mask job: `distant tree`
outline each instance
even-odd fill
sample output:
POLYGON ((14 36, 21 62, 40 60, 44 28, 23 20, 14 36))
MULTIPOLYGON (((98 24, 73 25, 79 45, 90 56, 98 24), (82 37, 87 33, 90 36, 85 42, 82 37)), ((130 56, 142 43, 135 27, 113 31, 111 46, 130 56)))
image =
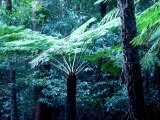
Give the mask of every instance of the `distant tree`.
POLYGON ((104 17, 106 15, 107 9, 106 2, 101 2, 100 5, 101 13, 101 17, 104 17))
POLYGON ((5 0, 6 10, 11 13, 12 11, 12 0, 5 0))
MULTIPOLYGON (((43 103, 38 101, 40 97, 44 96, 42 95, 42 91, 44 87, 42 86, 36 86, 35 89, 35 99, 36 105, 35 116, 35 120, 52 120, 53 117, 52 112, 53 111, 52 106, 49 106, 48 103, 43 103)), ((43 69, 47 72, 43 75, 39 75, 38 73, 37 78, 38 79, 42 79, 49 76, 49 74, 48 74, 51 69, 51 68, 50 64, 46 64, 41 66, 37 69, 40 70, 43 72, 45 72, 41 70, 43 69)))
POLYGON ((122 25, 122 39, 123 45, 124 51, 123 49, 124 54, 125 72, 125 79, 127 83, 128 94, 129 98, 129 111, 132 120, 146 120, 145 117, 145 113, 144 96, 142 80, 141 71, 141 67, 139 61, 139 57, 137 47, 132 46, 130 43, 133 38, 136 37, 137 32, 136 23, 134 12, 134 0, 118 0, 118 4, 120 9, 120 14, 122 25))

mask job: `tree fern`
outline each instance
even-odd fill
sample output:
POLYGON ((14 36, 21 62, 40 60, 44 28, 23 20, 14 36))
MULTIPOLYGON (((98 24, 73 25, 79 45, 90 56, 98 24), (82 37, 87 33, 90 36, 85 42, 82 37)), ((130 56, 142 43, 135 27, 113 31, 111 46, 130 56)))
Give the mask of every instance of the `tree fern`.
MULTIPOLYGON (((0 36, 1 46, 0 45, 1 52, 5 51, 11 52, 9 51, 16 52, 18 51, 22 53, 29 51, 30 53, 35 51, 38 50, 42 53, 31 62, 33 66, 37 65, 40 62, 48 61, 52 56, 60 54, 60 50, 66 51, 64 52, 68 54, 71 53, 77 53, 81 51, 81 47, 92 43, 92 40, 97 39, 102 36, 106 34, 112 28, 117 28, 121 25, 120 22, 120 18, 117 18, 103 24, 99 25, 93 29, 87 30, 88 27, 90 23, 92 23, 96 20, 95 18, 91 18, 90 20, 85 23, 80 27, 76 30, 74 31, 68 36, 62 39, 58 39, 50 36, 43 35, 37 32, 32 31, 28 29, 24 29, 23 27, 18 28, 16 27, 12 27, 6 26, 9 28, 4 28, 0 25, 3 29, 1 29, 1 38, 0 36), (9 31, 4 33, 3 28, 4 29, 9 29, 9 31), (17 31, 14 30, 18 29, 17 30, 17 31)), ((137 15, 138 31, 140 32, 153 22, 154 23, 158 20, 159 20, 159 11, 160 2, 158 2, 150 8, 145 11, 141 14, 137 15), (150 19, 150 17, 154 18, 155 19, 150 19), (145 19, 147 15, 148 19, 145 19)))
MULTIPOLYGON (((82 46, 86 46, 87 44, 91 44, 92 42, 92 40, 96 39, 106 34, 111 27, 118 26, 119 24, 116 20, 111 22, 109 22, 101 26, 98 26, 97 28, 89 30, 85 32, 80 33, 82 32, 80 30, 78 33, 77 31, 82 29, 82 28, 75 30, 76 32, 72 32, 71 35, 68 36, 62 39, 58 40, 57 41, 52 47, 45 51, 39 56, 32 61, 31 63, 34 65, 38 64, 39 62, 44 60, 46 59, 45 56, 48 58, 50 57, 50 55, 56 54, 60 54, 58 53, 62 50, 66 52, 64 53, 74 53, 75 51, 77 52, 81 52, 81 48, 82 46), (117 24, 115 23, 116 21, 117 23, 117 24), (114 22, 114 24, 112 23, 114 22)), ((89 25, 85 25, 86 24, 90 24, 90 22, 94 22, 92 20, 94 19, 90 19, 89 22, 83 23, 85 24, 81 26, 83 26, 87 27, 89 25)))

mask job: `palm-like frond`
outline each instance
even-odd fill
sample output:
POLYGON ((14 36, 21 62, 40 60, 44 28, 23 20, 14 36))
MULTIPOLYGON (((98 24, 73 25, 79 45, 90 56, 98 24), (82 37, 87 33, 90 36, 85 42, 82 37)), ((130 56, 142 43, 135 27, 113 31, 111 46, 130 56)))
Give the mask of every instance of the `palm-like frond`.
POLYGON ((138 32, 140 33, 144 30, 145 30, 150 26, 151 26, 157 22, 160 18, 160 1, 158 1, 158 2, 149 8, 147 9, 139 15, 137 16, 137 20, 138 32))
POLYGON ((104 16, 104 17, 100 22, 100 24, 104 24, 117 18, 118 16, 119 18, 119 14, 120 12, 118 8, 115 8, 113 9, 104 16))
POLYGON ((142 13, 143 18, 145 16, 149 18, 145 19, 142 19, 142 21, 139 20, 139 31, 143 30, 138 36, 131 41, 131 45, 132 44, 136 46, 137 45, 141 45, 146 46, 147 50, 146 49, 144 53, 143 51, 143 57, 141 61, 142 67, 145 69, 150 69, 154 68, 155 64, 156 63, 160 63, 159 57, 160 45, 160 8, 158 6, 160 3, 158 3, 156 4, 142 13), (148 16, 147 12, 148 13, 152 13, 148 16), (153 16, 153 14, 154 12, 155 14, 155 16, 153 16), (153 20, 152 18, 153 17, 153 20))
POLYGON ((159 19, 156 23, 151 26, 148 26, 148 28, 143 30, 140 35, 139 35, 131 41, 131 44, 136 45, 140 45, 145 44, 151 41, 150 40, 154 41, 152 40, 157 40, 159 36, 157 32, 159 31, 160 27, 160 21, 159 19))
MULTIPOLYGON (((88 44, 92 43, 92 40, 96 39, 106 34, 110 28, 115 26, 115 27, 119 26, 119 21, 118 23, 116 19, 115 21, 113 21, 107 23, 94 29, 89 30, 85 32, 80 33, 82 32, 80 31, 78 33, 78 29, 76 30, 75 31, 77 32, 70 33, 72 34, 62 39, 57 41, 56 44, 55 44, 50 48, 42 53, 41 55, 34 59, 31 63, 34 67, 36 65, 41 61, 45 61, 47 57, 48 59, 50 56, 51 55, 56 54, 60 54, 58 53, 62 51, 61 50, 65 51, 65 53, 70 53, 81 52, 81 48, 82 46, 86 46, 88 44), (114 22, 114 24, 112 23, 114 22), (76 33, 78 34, 75 34, 76 33)), ((85 24, 89 24, 94 21, 90 20, 89 21, 91 22, 86 22, 83 26, 88 26, 86 25, 85 24)), ((79 31, 80 29, 81 30, 80 28, 79 31)))
POLYGON ((114 0, 98 0, 93 4, 97 5, 95 4, 99 4, 103 2, 103 3, 112 1, 114 0))
MULTIPOLYGON (((93 4, 97 5, 95 4, 99 4, 103 2, 108 2, 113 1, 115 0, 98 0, 93 4)), ((142 0, 134 0, 134 3, 137 4, 142 0)))

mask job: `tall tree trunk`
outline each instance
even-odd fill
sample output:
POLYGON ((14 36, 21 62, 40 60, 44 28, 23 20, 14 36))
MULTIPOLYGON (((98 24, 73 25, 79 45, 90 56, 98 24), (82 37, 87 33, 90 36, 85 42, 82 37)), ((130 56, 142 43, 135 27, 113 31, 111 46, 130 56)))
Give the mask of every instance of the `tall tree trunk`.
POLYGON ((67 82, 67 108, 66 112, 67 120, 76 120, 76 77, 75 73, 71 73, 68 75, 67 82))
POLYGON ((145 112, 144 95, 143 86, 141 72, 141 67, 139 61, 139 57, 138 53, 137 48, 131 45, 130 43, 133 38, 136 37, 137 30, 136 27, 136 22, 134 12, 134 0, 118 0, 118 4, 120 9, 120 13, 122 25, 122 39, 124 50, 123 49, 124 54, 125 68, 125 79, 127 83, 127 87, 129 99, 130 109, 130 116, 132 116, 131 120, 146 120, 145 117, 145 112))
POLYGON ((52 115, 52 107, 47 105, 47 103, 42 103, 38 102, 36 108, 36 120, 52 120, 53 116, 52 115))
POLYGON ((106 15, 107 5, 106 7, 106 2, 104 3, 105 2, 101 2, 100 5, 101 13, 101 17, 104 17, 106 15))
POLYGON ((9 77, 11 85, 11 120, 18 120, 18 114, 17 105, 17 101, 16 92, 17 94, 16 89, 16 83, 15 72, 14 63, 10 62, 12 63, 9 63, 9 77))
POLYGON ((159 94, 160 94, 160 66, 158 66, 157 62, 155 65, 155 69, 154 78, 156 82, 159 94))
MULTIPOLYGON (((40 86, 36 86, 34 89, 35 93, 35 100, 36 106, 35 110, 36 108, 35 113, 35 118, 33 119, 38 120, 52 120, 53 118, 53 113, 52 115, 53 110, 51 106, 50 106, 46 103, 42 103, 38 101, 41 96, 42 98, 43 94, 40 92, 42 91, 44 87, 40 86)), ((43 78, 48 76, 50 75, 49 72, 51 68, 51 65, 50 64, 46 64, 42 66, 39 66, 41 67, 37 70, 45 69, 42 71, 43 73, 42 77, 41 75, 37 75, 37 79, 43 79, 43 78)))
POLYGON ((5 0, 6 9, 10 14, 12 11, 12 0, 5 0))

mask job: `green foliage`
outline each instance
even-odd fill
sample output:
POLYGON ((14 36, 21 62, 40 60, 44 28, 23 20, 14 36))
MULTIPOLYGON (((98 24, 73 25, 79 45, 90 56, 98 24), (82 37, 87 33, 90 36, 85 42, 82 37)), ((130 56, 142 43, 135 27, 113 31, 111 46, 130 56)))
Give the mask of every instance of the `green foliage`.
POLYGON ((142 13, 141 15, 143 19, 139 19, 139 17, 136 18, 139 20, 137 20, 139 28, 140 29, 138 29, 140 33, 136 38, 132 40, 131 44, 136 45, 134 46, 139 45, 144 46, 148 49, 143 52, 143 57, 141 63, 144 69, 153 69, 156 63, 158 64, 160 63, 159 58, 160 44, 159 40, 160 42, 159 30, 160 32, 160 20, 159 22, 160 16, 159 17, 160 13, 159 11, 160 6, 160 2, 157 2, 157 3, 142 13), (144 16, 148 18, 147 19, 145 18, 144 20, 144 16), (153 13, 154 11, 154 15, 153 13), (150 19, 151 18, 153 19, 150 19))
POLYGON ((107 22, 112 21, 112 20, 117 18, 118 16, 119 18, 119 14, 120 12, 118 8, 115 8, 113 9, 107 13, 101 21, 100 24, 103 24, 107 22))
POLYGON ((115 95, 110 98, 107 98, 106 101, 105 105, 106 111, 110 111, 112 109, 114 112, 121 111, 123 110, 121 108, 123 107, 126 111, 128 106, 127 104, 129 104, 128 101, 128 96, 126 95, 128 95, 126 87, 122 87, 122 89, 118 90, 116 94, 115 92, 115 95))
MULTIPOLYGON (((16 32, 15 34, 11 34, 3 36, 0 38, 3 39, 9 40, 12 42, 5 43, 3 46, 3 48, 6 52, 7 49, 10 50, 14 51, 19 50, 26 51, 24 50, 30 51, 28 50, 34 51, 38 49, 38 50, 43 51, 34 61, 32 61, 33 66, 34 66, 40 62, 47 61, 49 60, 51 55, 56 53, 56 54, 60 52, 60 48, 61 49, 67 53, 69 53, 75 51, 79 52, 84 43, 85 44, 92 43, 90 42, 94 39, 96 39, 104 35, 108 32, 110 28, 114 28, 119 26, 120 25, 120 21, 119 18, 117 18, 99 26, 98 26, 92 30, 85 31, 90 23, 94 22, 95 20, 96 19, 92 18, 79 28, 71 33, 70 35, 64 38, 59 40, 54 38, 45 36, 46 35, 41 35, 35 32, 33 32, 29 30, 24 30, 21 32, 16 32), (17 40, 19 41, 14 41, 14 39, 17 40), (51 48, 47 47, 50 46, 51 46, 51 48), (5 45, 6 47, 5 49, 4 47, 5 45), (50 48, 47 50, 45 49, 50 48), (34 46, 36 47, 31 47, 34 46), (42 43, 43 41, 43 45, 42 43)), ((155 11, 154 14, 155 17, 158 13, 157 7, 154 7, 160 4, 158 2, 157 4, 147 10, 143 13, 141 14, 137 17, 137 22, 140 30, 146 27, 142 24, 141 20, 142 21, 147 25, 151 23, 145 19, 142 19, 146 14, 151 16, 152 15, 153 17, 153 10, 155 11), (146 23, 149 22, 148 24, 146 23)), ((157 17, 151 21, 152 22, 159 18, 157 17)))
MULTIPOLYGON (((81 47, 83 47, 90 43, 92 43, 92 40, 96 39, 106 34, 109 29, 114 26, 117 26, 117 24, 111 24, 110 22, 96 28, 92 30, 93 29, 85 31, 86 30, 88 25, 95 21, 95 20, 96 19, 92 18, 89 20, 76 30, 74 31, 68 36, 60 40, 57 40, 57 44, 54 45, 49 49, 44 52, 33 61, 32 62, 33 66, 47 58, 49 61, 49 54, 53 54, 57 52, 59 54, 60 51, 61 53, 61 50, 65 51, 65 53, 68 53, 81 52, 81 47)), ((114 21, 113 21, 111 22, 116 22, 114 21)))
POLYGON ((42 91, 43 95, 45 96, 41 98, 38 100, 43 103, 47 103, 53 106, 62 105, 66 104, 65 103, 66 93, 66 82, 65 84, 64 80, 55 79, 53 80, 47 80, 44 84, 44 86, 46 86, 42 91))
POLYGON ((135 39, 130 42, 134 45, 140 45, 141 43, 141 45, 145 43, 145 44, 152 41, 153 43, 153 41, 158 39, 157 32, 155 35, 155 31, 156 33, 159 29, 160 25, 160 21, 159 21, 154 24, 151 25, 153 26, 150 26, 146 29, 143 30, 140 35, 135 38, 133 38, 135 39), (152 40, 151 38, 152 36, 152 40))
POLYGON ((91 62, 91 63, 96 64, 100 61, 98 60, 101 59, 103 60, 102 66, 101 64, 101 68, 103 71, 107 71, 109 73, 117 75, 121 73, 122 62, 123 60, 123 56, 121 48, 118 44, 117 46, 112 47, 108 47, 104 48, 101 50, 97 52, 93 53, 90 55, 87 54, 83 56, 84 59, 91 62))
MULTIPOLYGON (((64 64, 67 69, 69 68, 76 57, 76 63, 80 62, 81 63, 89 62, 89 64, 83 73, 78 76, 77 87, 77 109, 80 116, 84 116, 88 119, 92 120, 99 119, 111 119, 116 120, 118 116, 123 118, 127 111, 128 105, 128 100, 126 87, 121 86, 119 81, 114 79, 120 76, 123 62, 122 47, 120 43, 120 34, 119 29, 121 25, 120 18, 118 17, 119 11, 117 8, 111 10, 100 22, 95 18, 90 19, 80 26, 80 24, 90 16, 94 14, 93 9, 82 9, 88 7, 88 5, 95 2, 94 0, 84 1, 78 0, 64 1, 64 4, 60 4, 60 1, 56 0, 48 1, 42 1, 37 4, 30 0, 24 0, 22 1, 14 0, 14 6, 15 8, 12 14, 8 16, 3 13, 3 22, 16 25, 24 25, 24 27, 17 27, 0 24, 0 61, 5 70, 7 67, 3 65, 10 60, 17 61, 16 69, 18 100, 18 107, 21 118, 25 120, 26 113, 31 120, 33 118, 34 104, 34 87, 43 87, 43 91, 39 91, 43 95, 39 98, 39 102, 46 103, 55 107, 65 106, 66 98, 66 81, 63 73, 52 66, 50 71, 43 69, 34 70, 47 63, 53 63, 57 61, 60 63, 59 68, 64 64), (18 62, 30 57, 34 58, 30 63, 34 69, 31 69, 27 62, 21 64, 18 62), (26 26, 32 28, 32 22, 35 22, 39 28, 36 29, 42 32, 36 32, 26 28, 26 26), (95 82, 96 70, 99 67, 102 77, 95 82), (33 11, 33 7, 33 5, 37 5, 33 11), (33 12, 37 15, 33 18, 33 12), (66 64, 65 59, 70 64, 66 64), (48 33, 46 35, 40 33, 48 33), (85 4, 87 6, 80 6, 85 4), (98 63, 102 60, 101 64, 98 63)), ((160 26, 159 17, 160 11, 159 13, 160 2, 157 3, 143 12, 136 15, 137 20, 138 36, 130 43, 136 46, 139 45, 141 56, 141 63, 143 68, 151 69, 157 62, 159 66, 160 26)), ((0 84, 0 106, 3 106, 0 109, 6 116, 10 116, 10 96, 9 83, 5 80, 1 79, 0 84)), ((156 98, 152 96, 151 98, 154 102, 158 97, 156 95, 156 98)), ((136 4, 140 2, 140 0, 136 0, 136 4)), ((111 2, 110 0, 106 2, 111 2)))
POLYGON ((0 45, 1 52, 6 54, 11 52, 14 53, 24 55, 24 52, 29 53, 31 53, 37 51, 42 51, 48 49, 49 47, 50 46, 54 44, 55 38, 53 38, 53 37, 40 34, 37 32, 32 31, 29 29, 24 29, 24 27, 17 27, 9 26, 11 27, 4 25, 0 25, 0 30, 1 38, 0 36, 1 42, 1 47, 0 45))
POLYGON ((158 2, 143 12, 138 16, 137 17, 137 21, 138 31, 139 33, 156 23, 160 18, 160 2, 158 2))
POLYGON ((31 21, 32 17, 32 3, 36 0, 23 0, 19 1, 16 0, 12 1, 13 10, 12 13, 8 14, 7 12, 6 14, 5 7, 6 6, 2 6, 2 8, 0 12, 1 15, 0 20, 1 21, 10 25, 21 25, 30 26, 31 21))

